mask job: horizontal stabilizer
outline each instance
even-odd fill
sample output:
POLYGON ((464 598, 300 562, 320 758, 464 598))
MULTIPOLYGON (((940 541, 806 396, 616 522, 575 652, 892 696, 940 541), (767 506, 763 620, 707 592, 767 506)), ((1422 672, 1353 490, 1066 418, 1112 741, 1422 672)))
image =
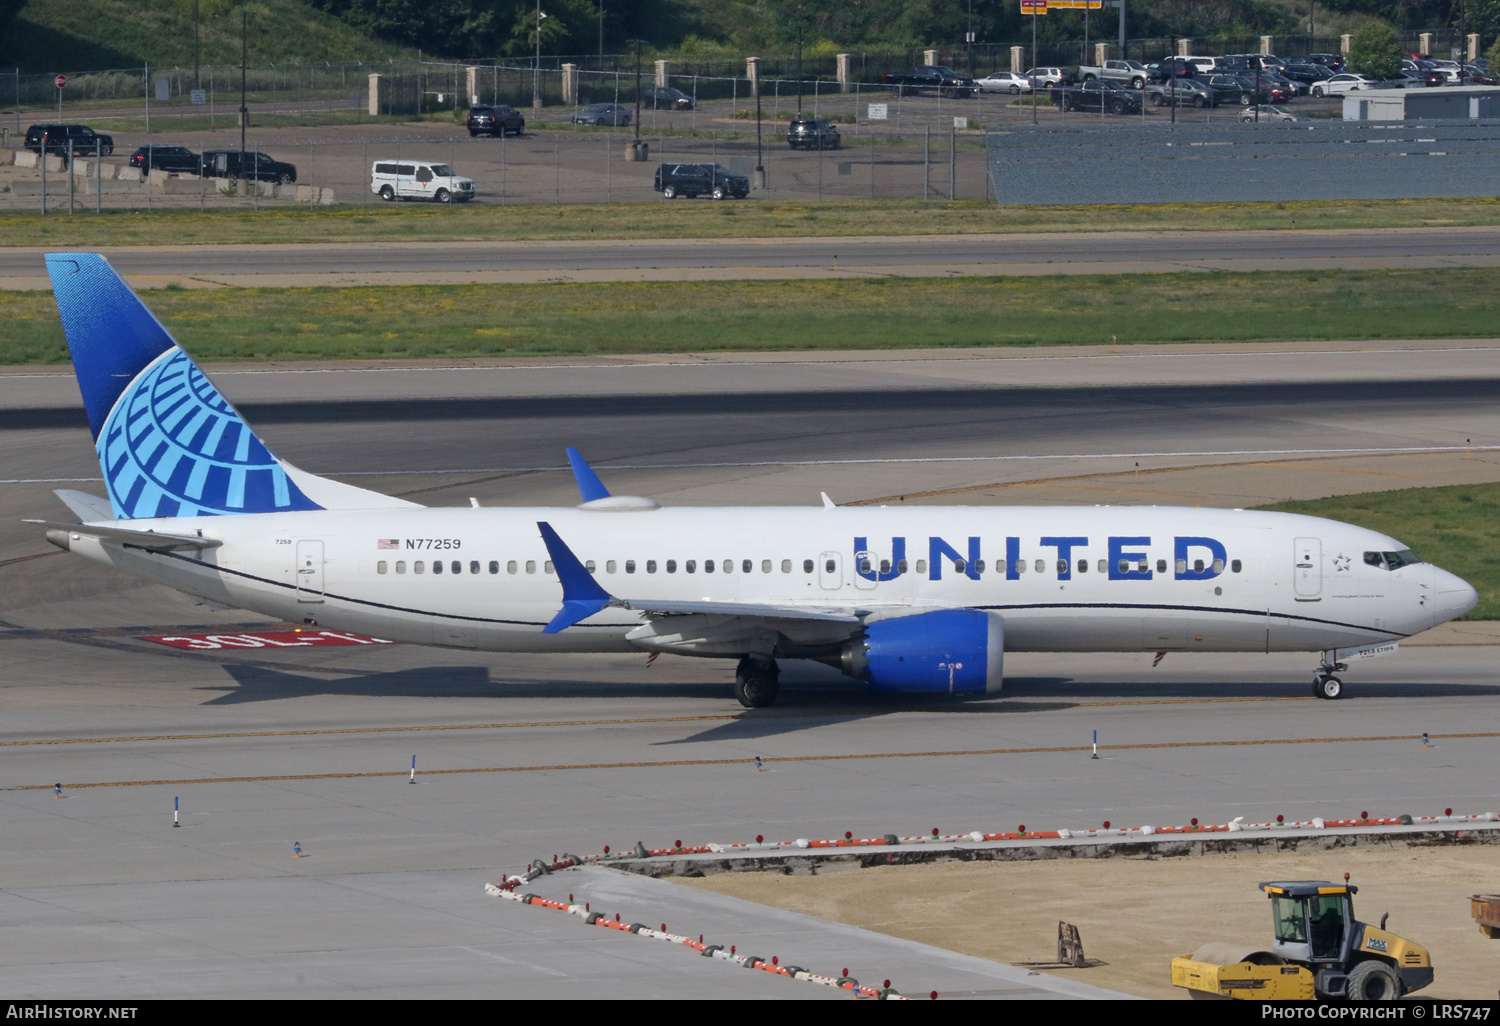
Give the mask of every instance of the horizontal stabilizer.
POLYGON ((65 532, 69 534, 120 542, 134 547, 158 552, 185 549, 199 550, 217 548, 224 543, 220 540, 191 535, 180 535, 122 528, 63 523, 32 519, 27 519, 22 522, 48 527, 49 541, 53 532, 65 532))
POLYGON ((109 500, 80 491, 68 489, 53 490, 55 495, 82 521, 106 521, 115 519, 109 500))

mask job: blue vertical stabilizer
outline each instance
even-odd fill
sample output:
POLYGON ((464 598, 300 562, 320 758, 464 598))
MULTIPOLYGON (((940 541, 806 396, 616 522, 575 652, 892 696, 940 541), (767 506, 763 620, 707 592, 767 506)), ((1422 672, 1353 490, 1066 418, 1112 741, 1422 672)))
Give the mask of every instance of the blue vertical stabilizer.
POLYGON ((288 476, 285 469, 104 258, 97 254, 48 254, 47 265, 114 514, 118 519, 235 514, 319 509, 288 476))

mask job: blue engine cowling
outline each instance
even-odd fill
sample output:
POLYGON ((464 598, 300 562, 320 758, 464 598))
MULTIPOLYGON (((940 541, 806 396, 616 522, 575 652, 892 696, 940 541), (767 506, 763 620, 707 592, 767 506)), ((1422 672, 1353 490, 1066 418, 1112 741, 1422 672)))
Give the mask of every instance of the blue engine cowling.
POLYGON ((846 644, 841 655, 844 672, 868 683, 875 692, 976 694, 1000 691, 1003 678, 1003 619, 999 614, 970 609, 953 609, 878 620, 868 623, 860 636, 846 644))

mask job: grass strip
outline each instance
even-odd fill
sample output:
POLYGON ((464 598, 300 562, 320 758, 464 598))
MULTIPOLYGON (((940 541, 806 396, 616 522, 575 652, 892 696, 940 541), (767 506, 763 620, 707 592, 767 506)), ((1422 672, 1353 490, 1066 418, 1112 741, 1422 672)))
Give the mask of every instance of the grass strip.
POLYGON ((1353 494, 1314 500, 1290 501, 1264 506, 1259 509, 1319 516, 1362 526, 1388 535, 1412 547, 1426 560, 1462 577, 1477 589, 1479 604, 1461 619, 1470 620, 1500 620, 1500 483, 1485 484, 1431 487, 1353 494))
MULTIPOLYGON (((148 292, 147 303, 189 350, 202 360, 275 360, 729 351, 774 351, 1050 345, 1167 342, 1489 337, 1500 322, 1500 268, 1033 277, 897 278, 771 282, 594 283, 165 290, 148 292)), ((64 364, 69 357, 50 292, 0 292, 0 364, 64 364)))
POLYGON ((1500 198, 1026 207, 971 201, 946 202, 911 199, 849 199, 820 201, 680 202, 501 206, 489 203, 450 206, 402 205, 393 207, 273 208, 201 212, 195 209, 115 210, 64 217, 17 210, 0 212, 0 237, 6 245, 77 247, 305 242, 675 238, 733 238, 1059 232, 1264 229, 1273 230, 1488 226, 1500 225, 1500 198))

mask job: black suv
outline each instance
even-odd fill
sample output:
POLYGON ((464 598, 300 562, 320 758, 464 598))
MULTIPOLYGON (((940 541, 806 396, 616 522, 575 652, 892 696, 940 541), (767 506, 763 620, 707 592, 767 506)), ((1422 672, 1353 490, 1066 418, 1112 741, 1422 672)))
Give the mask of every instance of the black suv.
POLYGON ((107 156, 113 153, 113 138, 97 132, 87 126, 67 124, 40 124, 29 126, 25 139, 26 149, 39 154, 43 153, 44 137, 46 153, 67 157, 70 140, 74 156, 107 156))
POLYGON ((668 200, 680 195, 691 198, 701 195, 708 195, 717 200, 728 197, 747 198, 751 186, 747 176, 735 174, 718 164, 661 164, 655 174, 654 188, 668 200))
POLYGON ((184 147, 172 145, 148 145, 137 148, 129 159, 129 166, 138 168, 145 172, 160 170, 172 173, 199 175, 201 168, 201 157, 184 147))
POLYGON ((789 123, 787 139, 790 149, 802 148, 824 150, 835 150, 841 148, 841 136, 837 127, 829 119, 815 118, 796 118, 789 123))
POLYGON ((518 111, 507 105, 484 105, 471 107, 467 119, 467 127, 471 138, 480 134, 488 134, 493 136, 522 135, 525 127, 525 119, 518 111))
POLYGON ((288 163, 277 161, 265 154, 251 151, 220 150, 216 151, 204 151, 201 164, 205 176, 220 177, 236 181, 240 178, 262 181, 268 181, 283 185, 291 184, 297 180, 296 166, 288 163))
POLYGON ((642 105, 654 109, 685 110, 692 110, 695 105, 692 97, 678 89, 670 87, 650 87, 643 90, 641 94, 642 105))

